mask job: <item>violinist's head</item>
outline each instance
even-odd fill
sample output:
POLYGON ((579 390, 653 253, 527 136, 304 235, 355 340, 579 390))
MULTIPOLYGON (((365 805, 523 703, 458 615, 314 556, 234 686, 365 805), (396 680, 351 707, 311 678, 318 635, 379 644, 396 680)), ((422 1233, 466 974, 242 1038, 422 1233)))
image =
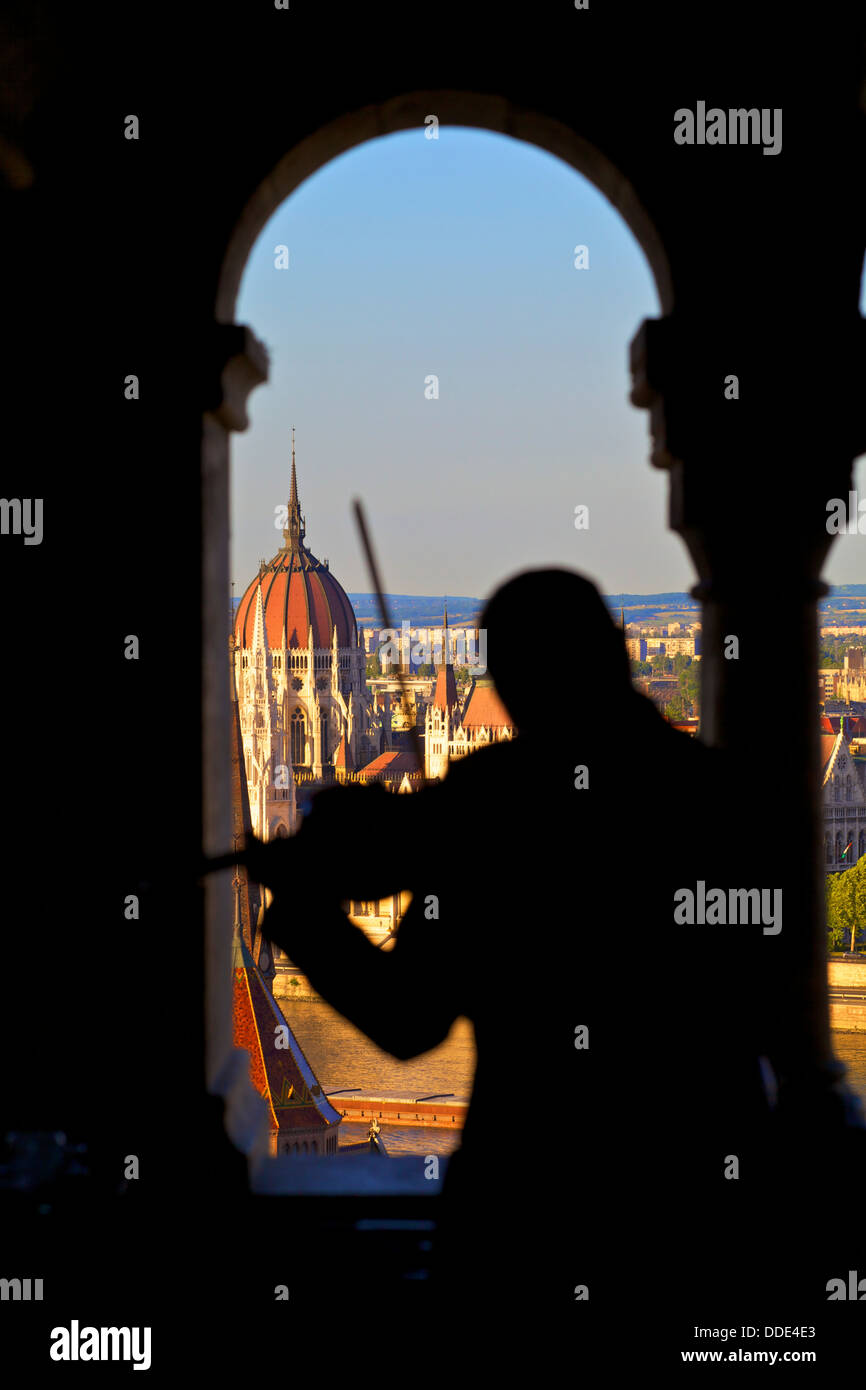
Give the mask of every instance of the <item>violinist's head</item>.
POLYGON ((606 709, 633 693, 623 635, 613 621, 595 585, 574 571, 557 569, 524 570, 495 591, 483 611, 481 625, 486 634, 487 666, 498 693, 522 734, 532 734, 552 727, 549 701, 563 702, 572 722, 606 709))

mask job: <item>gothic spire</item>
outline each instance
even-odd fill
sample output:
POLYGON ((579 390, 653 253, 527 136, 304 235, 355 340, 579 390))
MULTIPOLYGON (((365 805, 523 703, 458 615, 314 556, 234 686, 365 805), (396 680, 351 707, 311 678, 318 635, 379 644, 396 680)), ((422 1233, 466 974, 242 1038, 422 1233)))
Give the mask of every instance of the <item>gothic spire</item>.
POLYGON ((450 657, 450 648, 447 619, 447 601, 444 608, 443 625, 443 642, 442 657, 437 674, 432 707, 451 711, 458 704, 455 674, 450 657))
POLYGON ((286 545, 294 553, 298 552, 302 545, 305 534, 305 526, 299 503, 296 472, 295 455, 294 426, 292 429, 292 457, 290 491, 288 510, 287 524, 283 531, 283 535, 286 545))

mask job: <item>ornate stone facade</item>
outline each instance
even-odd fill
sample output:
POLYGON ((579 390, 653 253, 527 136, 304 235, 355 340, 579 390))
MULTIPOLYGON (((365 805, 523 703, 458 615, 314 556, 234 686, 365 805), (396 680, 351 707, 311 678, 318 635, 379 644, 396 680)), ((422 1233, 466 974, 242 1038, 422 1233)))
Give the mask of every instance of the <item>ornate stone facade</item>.
POLYGON ((866 764, 852 756, 849 731, 843 715, 838 732, 821 731, 821 746, 823 790, 824 860, 826 872, 836 872, 852 867, 866 852, 866 764))
POLYGON ((450 650, 446 610, 443 621, 443 659, 438 671, 433 696, 425 714, 425 775, 429 780, 446 776, 449 759, 459 758, 488 743, 512 738, 517 731, 513 721, 497 695, 491 678, 475 679, 461 706, 458 696, 450 650))
POLYGON ((320 562, 304 545, 305 525, 299 502, 293 441, 290 491, 283 547, 260 570, 243 595, 236 614, 231 642, 254 834, 263 840, 294 833, 299 821, 300 787, 311 789, 335 779, 336 769, 351 773, 380 752, 381 732, 371 710, 366 683, 366 661, 351 603, 325 562, 320 562))

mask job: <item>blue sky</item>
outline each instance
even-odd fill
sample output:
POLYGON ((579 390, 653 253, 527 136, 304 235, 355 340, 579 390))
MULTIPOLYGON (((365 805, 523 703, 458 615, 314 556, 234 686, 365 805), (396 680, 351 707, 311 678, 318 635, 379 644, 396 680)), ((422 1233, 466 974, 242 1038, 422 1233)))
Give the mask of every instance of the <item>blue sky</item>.
MULTIPOLYGON (((270 381, 249 398, 250 430, 232 438, 232 575, 237 595, 282 542, 273 515, 288 494, 292 424, 308 544, 350 591, 371 589, 349 507, 355 495, 364 501, 387 588, 393 592, 487 595, 503 578, 526 565, 559 564, 580 569, 608 592, 686 590, 696 577, 680 538, 666 529, 667 477, 649 466, 648 414, 628 404, 627 345, 643 318, 660 314, 655 286, 642 252, 618 213, 576 171, 535 147, 487 132, 451 127, 434 142, 415 129, 358 146, 317 172, 278 209, 251 252, 241 287, 235 321, 248 324, 271 351, 270 381), (589 247, 589 270, 574 269, 575 245, 589 247), (589 530, 574 529, 574 508, 589 506, 589 530), (439 377, 439 399, 425 399, 425 377, 439 377), (289 269, 273 265, 278 244, 289 247, 289 269)), ((841 537, 825 574, 833 582, 866 582, 865 538, 841 537)), ((856 479, 866 492, 866 469, 861 461, 856 479)))

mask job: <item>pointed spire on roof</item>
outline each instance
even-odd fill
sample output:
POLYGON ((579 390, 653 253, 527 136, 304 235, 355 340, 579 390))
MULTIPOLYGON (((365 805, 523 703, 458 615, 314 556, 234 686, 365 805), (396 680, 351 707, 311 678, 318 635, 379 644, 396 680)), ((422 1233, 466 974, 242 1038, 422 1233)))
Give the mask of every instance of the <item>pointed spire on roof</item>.
POLYGON ((262 577, 260 572, 259 582, 257 586, 254 627, 253 631, 252 648, 255 651, 268 649, 267 634, 265 621, 261 579, 262 577))
POLYGON ((292 430, 292 457, 290 491, 288 510, 287 524, 283 531, 283 535, 286 546, 291 549, 293 554, 301 550, 305 533, 305 526, 299 503, 296 471, 294 429, 293 425, 292 430))
POLYGON ((450 657, 450 648, 447 619, 447 601, 444 608, 443 627, 443 640, 442 659, 438 670, 433 701, 433 707, 448 710, 454 709, 458 703, 456 683, 453 666, 450 657))

